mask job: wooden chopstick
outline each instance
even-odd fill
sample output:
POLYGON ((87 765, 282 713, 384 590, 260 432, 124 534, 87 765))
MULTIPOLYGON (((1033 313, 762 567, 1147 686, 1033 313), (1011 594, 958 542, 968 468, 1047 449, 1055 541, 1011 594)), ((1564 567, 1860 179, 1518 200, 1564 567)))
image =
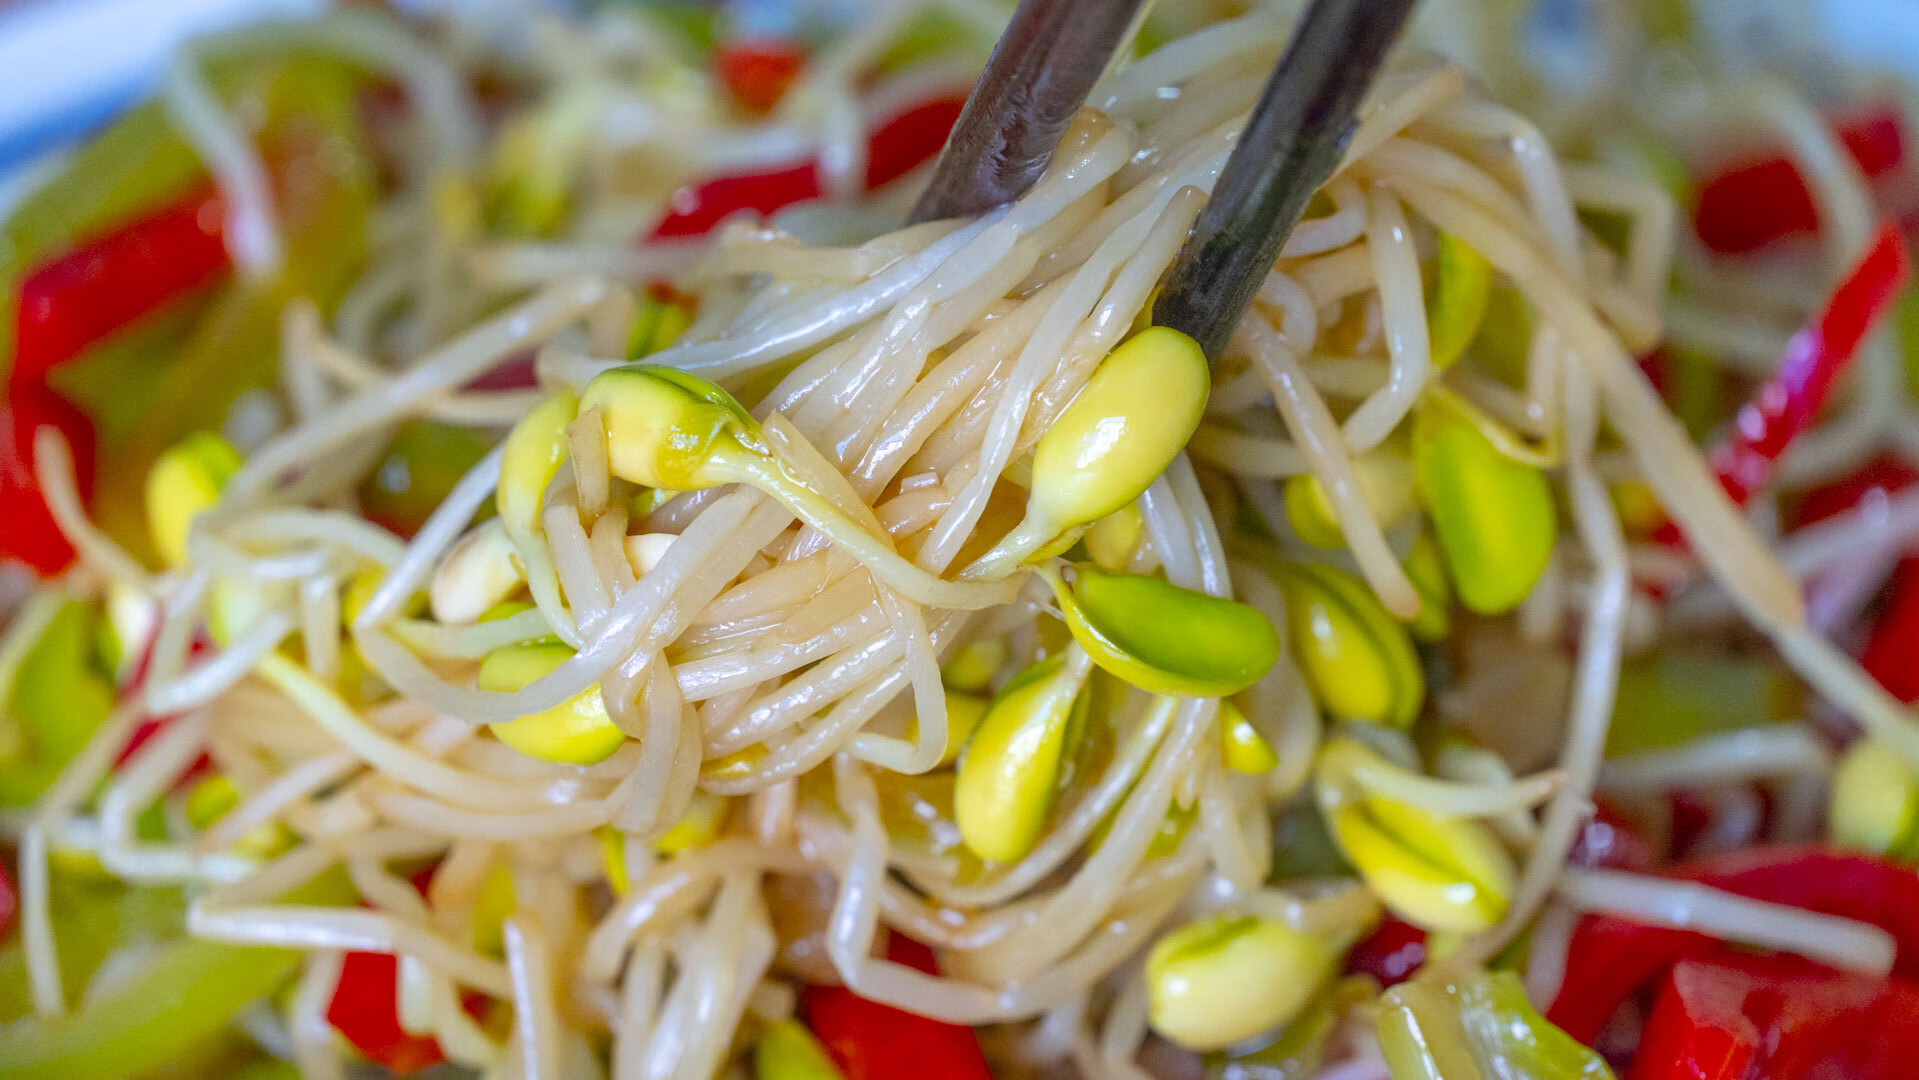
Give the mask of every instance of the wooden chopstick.
POLYGON ((1142 0, 1023 0, 1014 14, 970 96, 941 155, 934 176, 910 215, 910 223, 977 214, 1018 198, 1038 180, 1070 124, 1136 16, 1142 0))
POLYGON ((1313 0, 1272 74, 1154 308, 1154 323, 1188 333, 1215 363, 1313 195, 1334 171, 1357 124, 1357 109, 1417 0, 1313 0))

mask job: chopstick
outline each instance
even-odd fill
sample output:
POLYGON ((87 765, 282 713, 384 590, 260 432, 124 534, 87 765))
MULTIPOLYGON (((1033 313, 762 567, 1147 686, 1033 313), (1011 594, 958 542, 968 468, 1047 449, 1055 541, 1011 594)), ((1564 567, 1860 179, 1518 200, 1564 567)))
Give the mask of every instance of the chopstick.
POLYGON ((1189 334, 1216 363, 1243 313, 1248 307, 1312 196, 1334 171, 1357 124, 1357 110, 1416 0, 1314 0, 1296 27, 1179 258, 1153 310, 1154 322, 1189 334))
POLYGON ((1014 14, 970 96, 941 155, 934 176, 911 213, 909 223, 978 214, 1019 197, 1039 179, 1072 120, 1137 15, 1142 0, 1023 0, 1014 14))

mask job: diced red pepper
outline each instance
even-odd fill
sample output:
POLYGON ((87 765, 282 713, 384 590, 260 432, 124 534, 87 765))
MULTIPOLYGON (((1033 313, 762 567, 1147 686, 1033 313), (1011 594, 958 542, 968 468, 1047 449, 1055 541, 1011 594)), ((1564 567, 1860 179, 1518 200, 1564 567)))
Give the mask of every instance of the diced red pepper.
MULTIPOLYGON (((817 162, 808 161, 773 170, 715 178, 679 189, 671 198, 667 215, 654 227, 651 235, 658 240, 702 235, 733 214, 748 210, 765 216, 794 203, 819 197, 824 190, 817 162)), ((881 125, 869 137, 865 184, 869 191, 886 185, 938 154, 965 101, 960 98, 934 100, 910 109, 881 125)))
MULTIPOLYGON (((1919 872, 1868 856, 1807 846, 1754 848, 1686 863, 1672 869, 1667 876, 1694 881, 1743 896, 1869 923, 1889 931, 1898 943, 1894 974, 1919 980, 1919 872)), ((1653 985, 1675 962, 1690 957, 1717 955, 1723 944, 1697 932, 1650 926, 1606 915, 1585 915, 1570 941, 1563 987, 1548 1011, 1549 1019, 1588 1045, 1616 1009, 1638 990, 1653 985)))
MULTIPOLYGON (((813 985, 804 990, 803 1003, 807 1023, 848 1080, 992 1080, 972 1029, 941 1022, 860 997, 844 987, 813 985)), ((889 959, 931 974, 937 971, 935 956, 928 947, 896 933, 887 946, 889 959)))
POLYGON ((94 474, 94 435, 91 420, 56 393, 37 384, 23 383, 10 387, 0 405, 0 561, 16 558, 43 576, 59 573, 71 563, 75 553, 57 526, 41 492, 33 464, 35 432, 42 427, 56 428, 66 440, 73 454, 76 479, 83 500, 91 496, 94 474))
POLYGON ((1427 960, 1427 934, 1424 930, 1389 916, 1370 934, 1355 944, 1347 953, 1344 969, 1349 974, 1371 975, 1383 987, 1390 987, 1409 979, 1427 960))
POLYGON ((21 283, 17 320, 16 355, 10 380, 14 386, 43 381, 47 372, 112 333, 213 281, 231 265, 223 238, 224 206, 216 195, 203 189, 159 208, 32 271, 21 283))
POLYGON ((1710 960, 1686 960, 1675 965, 1663 983, 1647 1022, 1628 1080, 1745 1080, 1748 1076, 1776 1080, 1811 1080, 1824 1077, 1877 1080, 1908 1076, 1912 1060, 1919 1059, 1919 985, 1900 978, 1882 980, 1821 970, 1791 958, 1738 956, 1729 952, 1710 960))
POLYGON ((439 1045, 433 1037, 410 1035, 399 1025, 397 992, 398 958, 388 953, 351 952, 344 955, 340 978, 326 1013, 327 1021, 367 1059, 400 1075, 417 1072, 445 1060, 439 1045))
MULTIPOLYGON (((1782 155, 1736 165, 1702 183, 1694 219, 1696 233, 1709 249, 1726 254, 1748 253, 1785 236, 1815 232, 1820 225, 1810 189, 1794 164, 1782 155)), ((1905 160, 1905 141, 1901 116, 1894 108, 1874 110, 1839 126, 1835 134, 1867 178, 1883 176, 1899 168, 1905 160)))
POLYGON ((758 115, 766 114, 776 107, 799 74, 806 60, 806 52, 793 42, 778 38, 753 38, 724 43, 716 50, 715 62, 720 81, 734 101, 745 111, 758 115))

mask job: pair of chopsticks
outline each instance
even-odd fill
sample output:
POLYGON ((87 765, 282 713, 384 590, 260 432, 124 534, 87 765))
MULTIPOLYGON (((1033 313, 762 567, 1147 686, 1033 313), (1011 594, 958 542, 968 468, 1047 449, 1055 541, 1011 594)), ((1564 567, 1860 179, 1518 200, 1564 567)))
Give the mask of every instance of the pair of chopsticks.
MULTIPOLYGON (((1270 77, 1153 310, 1153 322, 1187 333, 1216 361, 1314 193, 1333 173, 1356 126, 1358 108, 1416 0, 1312 0, 1270 77)), ((1023 0, 974 89, 911 218, 914 222, 977 213, 1017 198, 1038 180, 1073 118, 1141 10, 1141 0, 1023 0)))

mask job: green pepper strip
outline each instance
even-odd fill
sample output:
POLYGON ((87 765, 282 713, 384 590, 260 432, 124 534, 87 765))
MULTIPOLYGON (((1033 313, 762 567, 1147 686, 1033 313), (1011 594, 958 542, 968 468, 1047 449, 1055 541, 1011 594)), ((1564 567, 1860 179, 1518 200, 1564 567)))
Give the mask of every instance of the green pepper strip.
MULTIPOLYGON (((242 946, 188 938, 158 946, 142 960, 138 972, 62 1017, 21 1021, 0 1029, 0 1080, 62 1080, 140 1076, 160 1068, 220 1034, 235 1014, 250 1003, 276 990, 295 970, 303 955, 296 950, 242 946)), ((341 903, 353 894, 343 874, 334 871, 295 891, 288 900, 309 903, 341 903)))

